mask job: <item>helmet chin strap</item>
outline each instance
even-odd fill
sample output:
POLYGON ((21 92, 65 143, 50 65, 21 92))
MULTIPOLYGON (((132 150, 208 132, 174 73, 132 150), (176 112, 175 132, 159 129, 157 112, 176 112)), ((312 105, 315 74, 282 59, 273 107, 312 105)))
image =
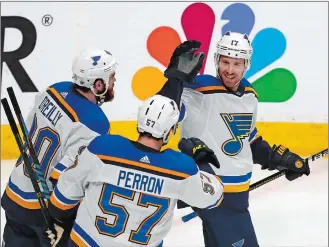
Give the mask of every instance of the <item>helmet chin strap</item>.
POLYGON ((91 90, 96 97, 97 104, 100 106, 105 102, 106 94, 109 88, 109 85, 103 81, 103 82, 105 86, 105 91, 101 94, 97 94, 95 91, 94 85, 91 89, 91 90))
POLYGON ((105 101, 105 96, 97 96, 96 94, 96 100, 98 105, 101 106, 105 101))

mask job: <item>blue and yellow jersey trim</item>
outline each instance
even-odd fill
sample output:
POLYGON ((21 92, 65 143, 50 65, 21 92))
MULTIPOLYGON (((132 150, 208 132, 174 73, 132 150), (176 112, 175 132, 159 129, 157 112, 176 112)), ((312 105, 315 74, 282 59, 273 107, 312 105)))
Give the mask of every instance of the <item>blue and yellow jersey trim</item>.
MULTIPOLYGON (((224 198, 224 192, 219 199, 218 198, 217 202, 209 207, 207 208, 214 208, 220 206, 224 198)), ((222 179, 220 177, 216 176, 216 177, 219 181, 224 188, 224 185, 222 179)))
POLYGON ((104 163, 118 166, 120 167, 133 169, 149 173, 156 175, 170 178, 178 180, 182 180, 187 178, 191 176, 190 175, 186 173, 180 172, 174 170, 162 168, 155 165, 150 164, 146 164, 144 163, 117 157, 110 156, 98 154, 97 157, 104 163))
POLYGON ((225 87, 223 86, 203 86, 205 87, 200 87, 196 89, 196 91, 201 92, 205 94, 214 93, 227 93, 227 91, 225 87))
MULTIPOLYGON (((211 75, 200 75, 202 76, 197 76, 196 81, 193 85, 189 84, 185 84, 184 87, 187 87, 195 90, 202 93, 203 94, 209 94, 220 93, 233 94, 223 85, 222 81, 215 77, 211 75)), ((254 94, 256 98, 258 98, 258 94, 249 82, 249 81, 244 78, 241 81, 241 90, 243 90, 241 95, 250 93, 254 94)))
POLYGON ((110 133, 110 124, 105 114, 97 104, 93 103, 82 96, 77 96, 78 92, 73 92, 72 88, 73 84, 72 82, 61 82, 53 85, 46 90, 47 94, 51 97, 66 114, 73 122, 80 122, 82 123, 92 130, 100 134, 106 134, 110 133), (66 92, 70 93, 64 98, 60 93, 66 92))
MULTIPOLYGON (((5 192, 10 199, 22 207, 28 209, 32 209, 34 210, 41 209, 40 205, 37 198, 36 197, 36 193, 34 192, 27 192, 23 191, 16 185, 11 181, 10 177, 5 191, 5 192)), ((48 205, 46 199, 45 201, 46 205, 48 205)))
POLYGON ((252 130, 249 136, 249 140, 248 138, 250 144, 251 144, 256 140, 261 137, 258 132, 256 127, 255 129, 254 127, 253 132, 252 130))
POLYGON ((48 88, 46 92, 52 97, 52 98, 61 108, 73 122, 80 122, 79 118, 76 112, 75 111, 63 98, 56 90, 55 88, 48 88))
POLYGON ((167 149, 162 152, 151 150, 140 144, 118 135, 101 135, 92 140, 88 147, 88 150, 99 158, 103 163, 115 165, 120 167, 134 169, 178 180, 182 180, 191 176, 197 174, 198 170, 197 166, 191 157, 171 149, 167 149), (150 162, 146 163, 139 160, 146 155, 150 162))
POLYGON ((54 179, 58 180, 59 176, 67 167, 60 163, 58 163, 53 169, 51 174, 50 177, 54 179))
MULTIPOLYGON (((28 209, 41 209, 39 202, 36 196, 35 192, 27 192, 23 191, 16 185, 11 181, 10 177, 6 188, 6 193, 9 198, 16 203, 22 207, 28 209)), ((48 206, 47 201, 45 200, 46 205, 48 206)))
MULTIPOLYGON (((231 92, 227 90, 224 86, 207 86, 203 87, 200 87, 195 90, 204 94, 224 93, 228 94, 231 93, 231 92)), ((251 87, 245 87, 244 90, 244 94, 248 94, 250 93, 254 94, 257 99, 258 97, 258 95, 255 90, 251 87)))
POLYGON ((87 234, 77 223, 75 223, 71 232, 70 235, 71 240, 78 246, 81 247, 100 247, 92 238, 92 237, 87 234))
POLYGON ((56 186, 50 198, 50 202, 57 208, 63 210, 69 210, 75 207, 79 202, 79 200, 72 200, 67 198, 61 193, 57 187, 56 186))
POLYGON ((244 93, 246 94, 251 93, 253 93, 256 97, 257 98, 258 98, 258 94, 257 93, 254 89, 255 88, 249 87, 245 87, 244 93))
POLYGON ((244 85, 244 94, 248 94, 249 93, 254 94, 254 95, 258 100, 258 95, 256 91, 252 85, 247 79, 243 78, 242 78, 241 82, 240 82, 243 87, 244 85))
POLYGON ((209 209, 215 208, 219 206, 220 206, 224 198, 224 192, 219 199, 212 205, 206 208, 209 209))
POLYGON ((252 173, 253 172, 250 172, 245 175, 239 176, 219 176, 221 179, 224 185, 224 192, 227 193, 234 193, 248 191, 250 186, 250 181, 252 173))

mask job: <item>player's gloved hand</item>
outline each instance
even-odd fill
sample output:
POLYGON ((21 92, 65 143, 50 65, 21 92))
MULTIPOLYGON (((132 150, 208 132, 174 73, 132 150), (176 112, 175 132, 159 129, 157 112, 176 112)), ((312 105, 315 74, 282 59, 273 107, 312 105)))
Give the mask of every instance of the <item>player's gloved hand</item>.
POLYGON ((277 146, 273 145, 269 160, 269 165, 268 169, 270 170, 279 169, 277 170, 287 169, 286 178, 290 181, 291 181, 300 177, 304 174, 308 176, 310 173, 310 169, 307 161, 304 160, 298 155, 289 151, 289 149, 281 145, 277 146))
POLYGON ((205 57, 204 53, 200 52, 194 56, 194 53, 200 48, 201 44, 199 41, 192 40, 190 41, 186 41, 180 44, 175 50, 171 58, 167 69, 165 70, 164 75, 167 78, 174 77, 179 79, 184 82, 189 83, 193 83, 195 78, 199 72, 202 67, 202 64, 205 57))
POLYGON ((178 147, 181 152, 186 154, 192 157, 197 164, 207 163, 211 163, 213 165, 217 168, 221 168, 218 160, 213 150, 208 147, 204 142, 197 138, 191 137, 193 138, 187 138, 189 139, 183 138, 178 142, 178 147))
POLYGON ((61 222, 55 219, 54 220, 54 228, 55 232, 51 230, 48 228, 46 231, 46 236, 48 239, 50 243, 51 247, 53 247, 57 246, 57 245, 60 240, 62 236, 64 231, 64 227, 63 227, 61 222))

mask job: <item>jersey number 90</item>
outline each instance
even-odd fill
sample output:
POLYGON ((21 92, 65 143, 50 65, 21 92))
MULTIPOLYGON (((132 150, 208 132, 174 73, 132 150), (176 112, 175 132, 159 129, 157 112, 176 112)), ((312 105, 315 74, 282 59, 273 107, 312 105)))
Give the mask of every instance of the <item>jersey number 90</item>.
MULTIPOLYGON (((35 136, 35 140, 33 146, 39 162, 41 170, 37 170, 36 167, 32 167, 37 173, 39 180, 39 176, 47 177, 49 166, 51 162, 58 150, 60 146, 60 138, 59 134, 52 129, 48 127, 38 128, 38 123, 37 118, 35 115, 28 136, 31 141, 35 136)), ((22 156, 20 156, 17 161, 16 166, 19 166, 22 162, 22 156)), ((25 176, 29 177, 25 163, 23 163, 25 176)), ((30 164, 34 164, 30 155, 29 156, 29 160, 30 164)))

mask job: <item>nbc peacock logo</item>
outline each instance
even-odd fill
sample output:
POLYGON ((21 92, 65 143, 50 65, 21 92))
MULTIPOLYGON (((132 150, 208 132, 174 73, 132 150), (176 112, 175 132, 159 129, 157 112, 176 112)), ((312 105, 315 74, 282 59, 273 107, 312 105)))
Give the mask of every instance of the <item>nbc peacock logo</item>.
MULTIPOLYGON (((149 35, 147 41, 147 49, 149 54, 159 63, 159 67, 147 66, 140 69, 134 74, 132 81, 132 90, 134 94, 138 99, 143 100, 155 94, 162 87, 166 80, 163 74, 164 69, 168 66, 173 50, 184 40, 199 40, 202 44, 200 50, 206 54, 203 66, 198 77, 205 77, 204 72, 208 62, 214 60, 206 58, 209 56, 213 57, 213 52, 209 54, 210 45, 214 36, 215 42, 217 42, 221 36, 213 32, 216 21, 216 17, 215 13, 211 7, 204 3, 193 3, 186 8, 182 14, 181 19, 181 25, 185 35, 182 40, 177 31, 171 27, 167 26, 161 26, 154 29, 149 35)), ((259 102, 266 102, 275 103, 284 102, 293 97, 297 87, 297 82, 293 73, 285 68, 280 68, 275 66, 275 62, 283 56, 286 50, 287 44, 286 36, 279 30, 270 26, 259 31, 251 38, 253 47, 252 64, 245 76, 252 84, 259 96, 259 102)), ((221 28, 222 36, 226 31, 231 31, 250 34, 253 29, 255 22, 255 15, 252 9, 248 5, 241 3, 235 3, 228 6, 222 13, 220 19, 227 22, 221 28)), ((215 74, 215 70, 210 73, 215 74)))

